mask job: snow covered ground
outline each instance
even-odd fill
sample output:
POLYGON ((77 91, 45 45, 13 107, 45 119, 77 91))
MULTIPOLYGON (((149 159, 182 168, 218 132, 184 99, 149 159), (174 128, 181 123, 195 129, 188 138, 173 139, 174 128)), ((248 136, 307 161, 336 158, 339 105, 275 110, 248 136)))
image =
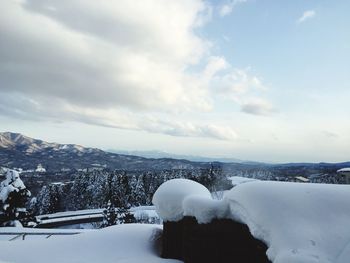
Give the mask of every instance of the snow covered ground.
POLYGON ((27 240, 23 241, 20 239, 12 241, 0 241, 0 262, 15 262, 38 263, 42 262, 59 263, 79 262, 90 263, 102 262, 106 263, 110 262, 117 263, 151 263, 182 262, 177 260, 163 259, 159 257, 159 237, 161 233, 161 227, 156 225, 134 224, 127 224, 109 227, 99 230, 91 231, 87 231, 81 234, 66 236, 56 236, 44 239, 27 240))

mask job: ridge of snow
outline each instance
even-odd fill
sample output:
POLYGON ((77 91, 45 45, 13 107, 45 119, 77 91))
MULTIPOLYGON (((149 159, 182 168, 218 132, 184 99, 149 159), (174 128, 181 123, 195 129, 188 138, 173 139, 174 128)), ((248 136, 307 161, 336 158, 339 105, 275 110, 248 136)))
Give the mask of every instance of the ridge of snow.
POLYGON ((200 196, 192 195, 185 198, 183 202, 184 216, 191 216, 195 217, 199 224, 203 224, 210 223, 214 219, 220 219, 229 217, 229 208, 228 204, 226 200, 215 200, 211 198, 204 197, 200 196))

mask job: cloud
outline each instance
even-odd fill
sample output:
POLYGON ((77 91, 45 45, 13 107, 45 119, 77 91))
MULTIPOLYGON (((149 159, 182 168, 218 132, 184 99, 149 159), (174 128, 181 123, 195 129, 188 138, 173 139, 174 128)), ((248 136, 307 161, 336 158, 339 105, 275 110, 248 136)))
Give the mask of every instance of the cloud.
POLYGON ((337 133, 336 133, 329 131, 325 130, 324 132, 323 130, 323 135, 329 138, 335 139, 340 137, 339 136, 337 133))
POLYGON ((249 69, 241 69, 231 68, 223 74, 215 76, 213 79, 214 85, 216 87, 216 91, 222 94, 225 96, 229 96, 233 95, 235 97, 239 94, 244 94, 253 91, 253 90, 264 91, 267 89, 262 83, 261 79, 255 75, 251 74, 249 69))
POLYGON ((3 40, 0 46, 1 63, 0 67, 1 91, 18 92, 29 96, 43 95, 62 99, 74 105, 93 105, 98 108, 105 108, 118 106, 133 109, 171 108, 175 106, 181 108, 193 108, 204 109, 209 107, 207 99, 199 86, 190 86, 190 82, 195 76, 187 73, 185 69, 197 62, 208 49, 207 41, 198 37, 194 32, 205 6, 201 1, 175 1, 170 4, 162 1, 145 1, 141 4, 133 4, 128 1, 119 1, 115 3, 108 1, 62 1, 50 2, 35 0, 27 0, 22 7, 19 3, 9 1, 1 4, 7 11, 0 19, 0 31, 3 40), (78 13, 80 19, 75 19, 78 13), (175 17, 172 12, 177 12, 175 17))
MULTIPOLYGON (((219 120, 207 121, 199 121, 206 118, 190 119, 187 115, 199 116, 213 110, 214 105, 213 100, 220 96, 225 97, 247 94, 251 91, 264 89, 260 79, 252 74, 246 69, 233 69, 229 62, 223 56, 212 54, 212 43, 198 34, 198 29, 210 21, 212 8, 209 4, 201 0, 182 0, 167 2, 160 0, 146 0, 141 3, 125 0, 115 2, 106 0, 98 1, 63 0, 59 1, 28 0, 24 1, 5 1, 0 4, 5 13, 0 16, 0 114, 8 117, 38 121, 74 121, 115 128, 137 130, 177 136, 205 137, 226 140, 232 140, 238 136, 233 128, 219 124, 219 120)), ((232 7, 246 0, 236 0, 228 3, 232 7)))
POLYGON ((226 16, 232 13, 233 10, 235 6, 241 3, 247 2, 247 0, 231 0, 231 1, 224 4, 219 8, 219 15, 222 17, 226 16))
POLYGON ((99 109, 72 105, 59 99, 48 99, 44 96, 37 101, 18 94, 14 95, 12 94, 0 93, 0 112, 7 117, 41 122, 50 120, 56 122, 72 121, 105 127, 123 129, 141 131, 183 137, 203 137, 224 140, 235 140, 238 136, 233 127, 218 125, 214 123, 208 124, 182 120, 170 119, 165 114, 134 112, 121 109, 99 109))
POLYGON ((298 17, 297 23, 302 23, 308 19, 309 19, 313 18, 316 14, 317 13, 313 10, 307 10, 309 11, 305 11, 299 19, 298 17))
POLYGON ((260 115, 265 116, 270 115, 277 112, 277 111, 270 102, 267 101, 262 99, 251 99, 250 101, 246 102, 241 105, 241 111, 245 113, 256 115, 260 115))

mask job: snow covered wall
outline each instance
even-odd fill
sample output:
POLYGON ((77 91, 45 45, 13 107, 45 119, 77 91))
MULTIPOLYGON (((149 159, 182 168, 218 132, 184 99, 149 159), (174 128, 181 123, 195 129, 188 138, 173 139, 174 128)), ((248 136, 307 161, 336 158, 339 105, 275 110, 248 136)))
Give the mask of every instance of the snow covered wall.
POLYGON ((228 219, 245 224, 249 227, 250 232, 256 239, 261 240, 267 245, 267 256, 273 263, 348 263, 350 258, 350 186, 344 185, 308 184, 258 181, 240 184, 228 191, 222 201, 212 200, 207 191, 200 187, 197 183, 190 181, 176 181, 171 180, 160 187, 157 191, 153 200, 159 214, 166 221, 176 222, 187 216, 196 218, 197 222, 201 224, 206 224, 218 219, 228 219))
POLYGON ((348 263, 350 259, 350 186, 344 185, 309 184, 273 182, 264 182, 260 181, 240 185, 232 190, 226 195, 230 208, 231 215, 237 220, 247 224, 252 234, 257 238, 264 241, 268 245, 267 256, 275 263, 310 263, 314 262, 331 263, 348 263))

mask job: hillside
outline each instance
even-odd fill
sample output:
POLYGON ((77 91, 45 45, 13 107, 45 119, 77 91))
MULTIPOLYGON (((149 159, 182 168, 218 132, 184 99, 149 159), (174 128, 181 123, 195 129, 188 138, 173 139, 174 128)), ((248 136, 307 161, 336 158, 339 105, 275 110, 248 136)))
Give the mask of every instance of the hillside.
POLYGON ((122 169, 127 170, 153 170, 176 169, 192 169, 201 167, 207 165, 204 163, 187 161, 168 158, 159 158, 161 159, 147 158, 130 155, 111 153, 95 148, 89 148, 74 144, 62 144, 46 142, 38 139, 34 139, 18 133, 4 132, 0 134, 0 166, 21 168, 25 170, 31 169, 35 169, 40 162, 49 172, 59 171, 63 168, 73 169, 96 168, 122 169))
POLYGON ((42 164, 49 173, 59 172, 65 170, 74 170, 90 168, 95 169, 108 169, 113 170, 118 169, 132 171, 158 171, 178 169, 189 170, 204 168, 210 168, 213 164, 217 167, 220 167, 223 173, 232 176, 238 176, 271 179, 299 176, 309 177, 312 176, 323 176, 334 175, 338 169, 350 166, 350 162, 336 163, 301 163, 271 164, 251 162, 217 162, 213 159, 205 161, 190 161, 185 159, 167 158, 149 158, 133 155, 108 152, 95 148, 90 148, 74 144, 63 144, 47 142, 39 139, 34 139, 18 133, 6 132, 0 133, 0 166, 11 168, 21 168, 25 170, 34 170, 38 164, 42 164))

